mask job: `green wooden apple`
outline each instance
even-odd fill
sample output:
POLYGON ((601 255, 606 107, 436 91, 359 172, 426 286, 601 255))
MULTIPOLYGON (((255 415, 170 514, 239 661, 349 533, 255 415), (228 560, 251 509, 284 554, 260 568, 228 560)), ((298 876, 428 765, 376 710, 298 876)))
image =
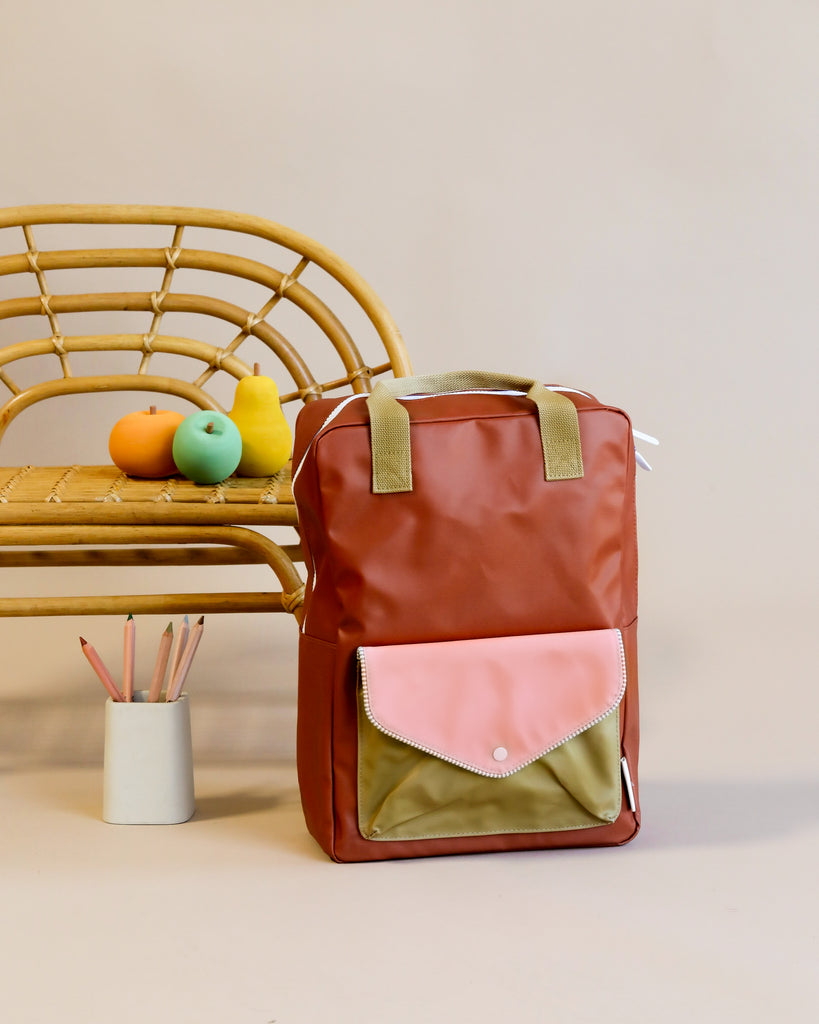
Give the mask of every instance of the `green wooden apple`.
POLYGON ((242 440, 238 428, 225 414, 208 410, 200 410, 186 417, 178 427, 174 436, 172 452, 177 469, 187 478, 199 484, 213 484, 223 481, 236 470, 242 455, 242 440))

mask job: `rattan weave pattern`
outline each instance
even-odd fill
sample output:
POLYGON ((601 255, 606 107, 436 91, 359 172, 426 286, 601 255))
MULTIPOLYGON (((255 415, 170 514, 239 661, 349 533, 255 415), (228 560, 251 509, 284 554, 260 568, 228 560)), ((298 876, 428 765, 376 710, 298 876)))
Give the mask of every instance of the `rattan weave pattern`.
POLYGON ((156 480, 140 479, 128 476, 113 466, 40 467, 0 467, 0 504, 29 503, 43 502, 64 504, 94 502, 121 504, 150 502, 184 504, 218 503, 233 504, 293 504, 289 465, 273 477, 257 479, 232 477, 218 485, 199 485, 180 477, 156 480))

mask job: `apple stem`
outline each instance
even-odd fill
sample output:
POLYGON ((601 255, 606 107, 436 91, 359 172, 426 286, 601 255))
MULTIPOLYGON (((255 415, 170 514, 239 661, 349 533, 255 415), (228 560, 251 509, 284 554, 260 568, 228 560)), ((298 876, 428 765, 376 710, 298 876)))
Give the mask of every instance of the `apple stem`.
POLYGON ((155 405, 151 405, 149 409, 149 414, 152 415, 156 415, 157 411, 157 407, 155 405))
POLYGON ((213 422, 209 422, 206 427, 206 432, 210 434, 211 433, 213 432, 214 428, 214 424, 213 422))
POLYGON ((260 363, 256 362, 255 364, 254 362, 254 376, 259 376, 261 367, 260 368, 260 363))

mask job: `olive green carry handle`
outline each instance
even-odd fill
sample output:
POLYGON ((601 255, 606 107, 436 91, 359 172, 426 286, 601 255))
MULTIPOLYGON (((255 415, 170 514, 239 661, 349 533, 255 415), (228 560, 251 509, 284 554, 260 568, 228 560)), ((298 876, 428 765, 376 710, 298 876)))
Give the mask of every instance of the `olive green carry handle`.
POLYGON ((482 371, 455 371, 436 375, 396 378, 378 382, 367 400, 370 417, 374 493, 396 493, 413 490, 412 478, 409 413, 396 398, 412 394, 444 394, 469 390, 521 390, 535 403, 538 413, 543 453, 545 479, 551 481, 583 477, 583 470, 577 411, 570 399, 530 379, 482 371))

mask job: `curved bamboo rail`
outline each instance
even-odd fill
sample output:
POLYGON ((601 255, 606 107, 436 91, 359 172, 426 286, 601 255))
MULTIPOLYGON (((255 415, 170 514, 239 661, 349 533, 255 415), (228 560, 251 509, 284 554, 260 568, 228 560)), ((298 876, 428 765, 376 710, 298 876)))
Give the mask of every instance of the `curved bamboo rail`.
MULTIPOLYGON (((222 273, 265 286, 275 293, 268 305, 266 316, 284 295, 319 327, 331 342, 350 372, 363 363, 362 359, 350 334, 333 312, 317 295, 296 279, 308 262, 303 260, 293 272, 286 274, 259 262, 234 255, 202 250, 180 248, 173 251, 173 269, 188 269, 222 273)), ((36 252, 36 264, 42 275, 48 270, 126 268, 161 268, 166 266, 170 249, 148 249, 78 250, 36 252)), ((0 276, 30 272, 32 268, 26 253, 0 257, 0 276)), ((5 316, 24 315, 11 309, 5 316)), ((245 320, 253 314, 245 310, 245 320)), ((33 313, 43 312, 38 306, 33 313)), ((279 344, 286 344, 279 335, 279 344)), ((0 304, 0 319, 4 315, 0 304)), ((145 293, 149 302, 151 293, 145 293)), ((195 310, 206 313, 211 310, 195 310)))
POLYGON ((396 376, 412 375, 412 367, 397 325, 376 293, 360 274, 328 247, 294 230, 264 218, 228 211, 170 206, 122 205, 49 204, 18 207, 0 210, 0 227, 74 223, 83 224, 156 224, 176 227, 180 225, 233 231, 254 235, 301 254, 319 266, 338 281, 356 300, 369 317, 383 342, 396 376))
MULTIPOLYGON (((276 575, 283 588, 281 594, 226 593, 222 594, 146 595, 119 595, 99 597, 22 598, 0 599, 0 615, 120 614, 123 610, 151 614, 197 610, 228 612, 247 611, 290 611, 300 623, 304 586, 291 558, 279 545, 255 531, 236 526, 197 526, 195 533, 195 544, 228 545, 248 553, 256 560, 267 563, 276 575)), ((184 546, 192 544, 191 531, 188 527, 171 526, 139 527, 92 525, 48 525, 42 526, 3 527, 2 541, 5 546, 130 545, 137 543, 184 546)))
MULTIPOLYGON (((325 245, 271 220, 227 211, 171 206, 69 205, 0 208, 0 230, 21 229, 21 250, 0 256, 0 274, 7 297, 0 301, 0 326, 33 317, 42 325, 35 337, 0 345, 0 441, 9 424, 35 403, 75 394, 128 391, 174 395, 198 408, 224 410, 208 384, 221 371, 236 381, 251 373, 257 350, 288 375, 293 385, 280 388, 282 402, 308 402, 334 391, 370 392, 372 378, 386 373, 404 377, 413 370, 397 326, 384 304, 362 276, 325 245), (88 248, 38 247, 37 236, 44 225, 148 225, 168 228, 167 244, 88 248), (157 272, 156 290, 104 290, 104 280, 130 271, 157 272), (122 372, 78 372, 81 354, 122 353, 122 372), (301 313, 309 344, 296 341, 271 319, 290 309, 301 313), (50 285, 66 269, 87 275, 87 290, 55 295, 50 285), (250 254, 223 251, 225 245, 239 249, 245 235, 278 247, 268 264, 257 243, 250 254), (145 314, 145 332, 135 331, 115 319, 118 313, 145 314), (187 228, 213 232, 204 244, 182 245, 187 228), (224 342, 214 343, 211 334, 196 337, 206 321, 214 332, 229 326, 224 342), (80 328, 66 333, 60 320, 80 314, 84 319, 80 328), (186 317, 182 330, 169 330, 166 315, 186 317), (261 291, 260 307, 247 308, 247 290, 261 291), (346 291, 349 310, 338 307, 338 284, 346 291), (27 368, 36 362, 46 373, 35 380, 27 368), (331 301, 322 296, 320 285, 333 284, 331 301), (10 288, 19 278, 27 286, 15 295, 10 288), (291 264, 283 268, 271 265, 282 258, 282 251, 291 264), (311 265, 322 271, 303 281, 311 265), (129 352, 134 357, 133 369, 124 365, 129 352), (324 338, 326 357, 315 343, 324 338), (364 346, 375 344, 375 359, 364 346), (355 319, 355 332, 343 321, 355 319)), ((299 544, 279 545, 251 527, 298 526, 288 476, 232 484, 221 492, 193 492, 172 479, 153 492, 110 475, 114 467, 0 467, 0 563, 0 567, 267 563, 279 579, 282 593, 116 595, 111 597, 0 598, 0 615, 101 614, 123 612, 289 610, 300 620, 304 588, 294 564, 300 557, 299 544), (44 498, 31 481, 50 479, 44 498)))
MULTIPOLYGON (((288 342, 278 331, 246 309, 224 301, 206 296, 184 294, 132 293, 119 292, 76 295, 48 295, 48 308, 52 314, 94 312, 137 312, 184 313, 208 315, 243 329, 243 336, 252 334, 260 338, 282 362, 294 380, 304 387, 316 382, 306 364, 295 347, 288 342)), ((0 301, 0 320, 21 316, 36 316, 43 312, 43 301, 36 296, 0 301)), ((117 350, 113 340, 115 336, 109 335, 111 342, 108 349, 117 350)), ((188 353, 196 358, 196 351, 188 353)), ((352 354, 344 353, 351 360, 352 354)), ((62 346, 62 335, 57 335, 60 340, 62 346)))
POLYGON ((196 386, 173 378, 133 375, 118 375, 103 377, 71 377, 55 380, 32 386, 14 396, 0 411, 0 438, 14 418, 31 405, 46 399, 71 394, 114 392, 148 392, 168 394, 185 399, 199 408, 225 412, 217 402, 196 386))

